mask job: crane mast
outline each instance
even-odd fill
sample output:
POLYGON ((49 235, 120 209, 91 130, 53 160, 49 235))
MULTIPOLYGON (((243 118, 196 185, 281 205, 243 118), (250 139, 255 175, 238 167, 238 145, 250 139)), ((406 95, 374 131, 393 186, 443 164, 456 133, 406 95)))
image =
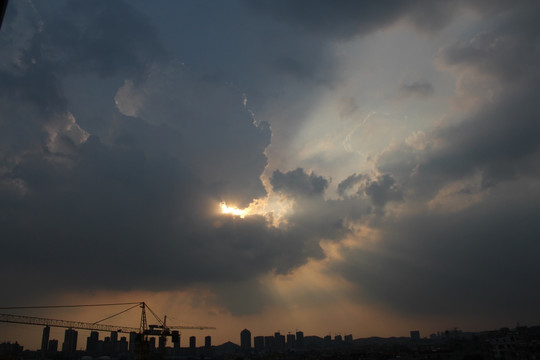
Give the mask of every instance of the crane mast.
POLYGON ((147 322, 146 313, 145 309, 146 305, 143 301, 140 306, 141 308, 141 316, 139 332, 140 334, 144 334, 144 332, 148 329, 147 322))

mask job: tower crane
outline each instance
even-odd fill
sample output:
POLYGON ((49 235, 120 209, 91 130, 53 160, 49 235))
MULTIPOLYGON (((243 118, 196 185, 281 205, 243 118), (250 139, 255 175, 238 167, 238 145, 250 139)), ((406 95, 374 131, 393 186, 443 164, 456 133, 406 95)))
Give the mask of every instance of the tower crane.
POLYGON ((138 302, 136 303, 97 304, 85 305, 66 305, 50 306, 18 307, 0 308, 0 310, 5 310, 39 308, 85 307, 94 306, 133 305, 127 309, 106 318, 93 323, 85 322, 64 320, 0 313, 0 322, 24 324, 87 330, 112 332, 137 333, 139 347, 140 357, 144 359, 147 348, 148 336, 160 336, 160 343, 165 344, 166 337, 172 337, 173 344, 180 341, 180 334, 178 330, 183 329, 197 330, 214 329, 216 327, 208 326, 170 326, 166 325, 166 315, 162 321, 145 302, 138 302), (102 322, 116 316, 136 307, 141 307, 141 316, 139 328, 126 326, 102 324, 102 322), (146 313, 147 309, 159 324, 148 325, 146 313))

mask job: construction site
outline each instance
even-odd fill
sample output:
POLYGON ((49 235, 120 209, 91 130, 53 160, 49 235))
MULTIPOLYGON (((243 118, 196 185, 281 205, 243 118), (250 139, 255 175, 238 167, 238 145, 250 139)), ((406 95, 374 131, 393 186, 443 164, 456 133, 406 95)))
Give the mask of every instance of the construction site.
MULTIPOLYGON (((212 330, 216 327, 208 326, 167 325, 167 316, 161 318, 144 302, 132 303, 92 304, 36 306, 26 307, 10 307, 0 308, 0 322, 5 323, 43 326, 41 346, 36 355, 41 359, 87 359, 98 358, 103 360, 111 358, 128 359, 150 359, 191 357, 203 355, 211 355, 211 336, 205 336, 204 347, 197 347, 195 335, 189 338, 189 347, 181 348, 181 330, 212 330), (123 309, 94 322, 87 322, 31 316, 4 312, 20 312, 32 309, 50 309, 89 308, 100 307, 104 308, 123 307, 123 309), (121 316, 129 312, 132 314, 134 309, 139 309, 141 314, 137 314, 139 326, 111 325, 121 316), (63 341, 51 338, 51 328, 65 328, 63 341), (86 347, 84 339, 79 338, 79 330, 91 331, 86 340, 86 347)), ((9 358, 17 358, 23 348, 16 343, 2 343, 0 353, 9 358)))

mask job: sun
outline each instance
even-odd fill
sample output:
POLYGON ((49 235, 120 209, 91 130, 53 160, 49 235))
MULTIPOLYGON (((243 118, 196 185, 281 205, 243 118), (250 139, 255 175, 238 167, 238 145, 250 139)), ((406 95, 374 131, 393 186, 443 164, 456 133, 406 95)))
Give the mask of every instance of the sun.
POLYGON ((240 218, 244 218, 248 213, 248 209, 239 209, 235 207, 228 207, 225 202, 221 202, 220 205, 222 214, 230 214, 235 216, 239 216, 240 218))

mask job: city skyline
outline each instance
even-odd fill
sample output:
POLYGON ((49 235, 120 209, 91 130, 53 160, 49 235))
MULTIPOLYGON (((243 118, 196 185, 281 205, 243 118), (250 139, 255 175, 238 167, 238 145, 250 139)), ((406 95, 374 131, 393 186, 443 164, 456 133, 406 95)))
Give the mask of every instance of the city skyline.
MULTIPOLYGON (((311 352, 353 350, 370 349, 368 345, 378 345, 380 352, 386 346, 394 346, 393 351, 414 351, 417 355, 419 349, 424 349, 419 353, 437 353, 441 351, 445 353, 454 348, 477 354, 481 353, 489 358, 499 358, 505 353, 509 356, 517 356, 521 353, 534 354, 539 350, 535 341, 540 335, 540 326, 516 326, 515 328, 485 329, 475 332, 465 332, 457 328, 431 334, 423 338, 418 330, 411 330, 408 337, 388 337, 354 338, 352 334, 341 334, 320 336, 314 335, 305 336, 301 330, 283 335, 278 331, 271 335, 252 335, 248 329, 243 329, 239 334, 239 342, 235 343, 230 341, 222 344, 214 344, 210 335, 204 335, 204 345, 196 346, 196 336, 189 336, 187 346, 181 346, 181 337, 173 338, 171 344, 159 336, 147 337, 148 353, 168 357, 176 357, 180 356, 195 357, 202 355, 210 357, 219 357, 225 354, 235 353, 250 356, 255 354, 268 355, 275 353, 301 354, 306 351, 311 352)), ((50 326, 45 326, 42 331, 41 347, 37 349, 29 349, 16 342, 1 342, 3 355, 6 350, 19 352, 23 350, 37 353, 42 358, 55 358, 60 354, 66 358, 73 358, 84 354, 93 357, 106 355, 132 358, 140 355, 140 338, 136 332, 125 333, 114 331, 108 333, 104 331, 90 331, 83 347, 78 331, 71 328, 64 329, 64 340, 60 343, 58 339, 51 339, 50 326)))
MULTIPOLYGON (((159 336, 155 335, 148 336, 151 352, 158 352, 167 349, 174 352, 169 355, 178 355, 181 349, 184 355, 195 354, 188 352, 198 349, 207 349, 232 343, 238 346, 238 351, 243 352, 250 350, 288 351, 292 348, 299 349, 304 349, 304 338, 319 338, 327 347, 330 343, 341 344, 351 344, 354 340, 385 339, 408 339, 412 342, 439 339, 446 336, 470 339, 475 333, 480 334, 498 331, 511 328, 504 326, 498 328, 488 329, 462 329, 457 327, 450 329, 439 329, 431 333, 424 333, 419 330, 410 330, 405 334, 392 334, 388 336, 378 336, 374 334, 364 337, 338 331, 321 334, 305 333, 297 328, 293 331, 276 330, 270 333, 253 333, 245 328, 238 333, 237 339, 228 337, 224 340, 216 340, 206 331, 198 335, 193 335, 189 329, 185 333, 179 332, 177 340, 166 337, 163 346, 159 336)), ((133 353, 133 347, 136 342, 137 332, 90 330, 78 327, 72 328, 53 326, 41 326, 34 324, 18 324, 10 323, 7 325, 18 326, 22 331, 9 333, 9 337, 0 338, 0 343, 16 343, 23 346, 25 350, 38 351, 45 353, 43 349, 53 349, 52 354, 58 352, 68 356, 76 351, 83 351, 89 354, 111 354, 125 352, 133 353)), ((516 324, 516 328, 528 329, 528 325, 516 324)), ((531 329, 540 329, 540 326, 532 325, 531 329)), ((121 324, 116 327, 122 328, 121 324)), ((315 344, 311 343, 310 348, 315 344)))
MULTIPOLYGON (((221 1, 69 0, 8 2, 0 32, 0 252, 0 307, 116 303, 144 300, 169 324, 214 326, 212 342, 236 341, 242 328, 259 335, 301 329, 307 334, 343 333, 362 338, 372 336, 408 336, 413 329, 423 334, 457 328, 469 331, 540 323, 540 243, 540 101, 539 1, 353 0, 225 0, 221 1)), ((92 308, 25 310, 23 315, 93 322, 109 317, 114 311, 92 308)), ((0 323, 0 339, 34 339, 33 330, 0 323)), ((138 319, 125 317, 126 326, 139 327, 138 319)))
MULTIPOLYGON (((314 336, 304 338, 303 333, 288 334, 286 344, 283 336, 276 332, 273 336, 255 336, 254 348, 247 345, 250 341, 250 331, 245 329, 240 333, 242 345, 227 343, 217 346, 210 346, 211 341, 207 336, 204 347, 179 348, 176 341, 174 347, 164 347, 161 340, 157 349, 155 338, 150 339, 150 349, 142 355, 139 346, 145 346, 137 341, 130 341, 137 336, 130 337, 129 348, 125 336, 118 340, 116 331, 103 340, 99 340, 97 332, 92 332, 87 342, 87 349, 69 353, 67 349, 72 337, 77 336, 77 332, 69 329, 65 330, 65 338, 62 352, 57 352, 58 340, 49 340, 50 350, 31 351, 25 350, 17 343, 0 343, 0 352, 1 356, 32 358, 91 358, 107 356, 112 358, 135 359, 148 356, 152 358, 208 358, 225 359, 233 356, 245 358, 274 358, 278 356, 286 356, 290 358, 323 357, 338 356, 339 358, 354 359, 360 358, 375 359, 383 357, 421 359, 437 359, 458 356, 491 360, 508 359, 536 358, 540 352, 538 341, 540 337, 540 326, 528 327, 519 326, 513 329, 503 328, 496 330, 468 333, 454 329, 422 339, 418 338, 418 331, 411 331, 409 338, 387 338, 353 339, 351 335, 319 338, 314 336)), ((43 332, 44 342, 48 337, 48 327, 43 332)))

